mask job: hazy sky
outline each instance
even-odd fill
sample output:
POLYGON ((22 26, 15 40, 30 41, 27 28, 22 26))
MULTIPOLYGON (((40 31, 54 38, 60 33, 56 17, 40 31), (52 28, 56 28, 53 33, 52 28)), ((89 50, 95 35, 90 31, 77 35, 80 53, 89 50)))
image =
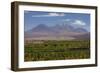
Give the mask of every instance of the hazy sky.
POLYGON ((90 14, 76 13, 68 13, 54 12, 46 12, 32 11, 24 11, 24 25, 25 31, 29 30, 35 27, 40 24, 44 24, 50 26, 59 25, 66 24, 67 25, 68 24, 76 28, 81 28, 79 27, 87 29, 89 32, 90 30, 90 14))

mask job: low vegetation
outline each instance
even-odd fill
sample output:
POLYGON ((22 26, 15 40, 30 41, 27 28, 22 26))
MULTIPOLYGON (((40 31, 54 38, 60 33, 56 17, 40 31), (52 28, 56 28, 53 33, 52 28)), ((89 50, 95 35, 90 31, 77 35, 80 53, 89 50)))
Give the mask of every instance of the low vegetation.
POLYGON ((37 41, 33 40, 32 42, 25 42, 25 46, 23 47, 25 47, 25 51, 23 52, 25 52, 24 59, 26 61, 38 61, 53 60, 58 60, 73 59, 85 59, 90 58, 90 41, 88 40, 82 40, 74 41, 76 40, 72 41, 58 41, 52 40, 52 41, 50 40, 46 41, 40 40, 42 41, 37 41))

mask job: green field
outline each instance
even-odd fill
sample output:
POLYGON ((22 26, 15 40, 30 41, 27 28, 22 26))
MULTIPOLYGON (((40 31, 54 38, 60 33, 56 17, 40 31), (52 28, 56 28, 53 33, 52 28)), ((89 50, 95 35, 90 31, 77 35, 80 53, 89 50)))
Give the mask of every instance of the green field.
POLYGON ((25 53, 24 57, 24 61, 39 61, 54 60, 58 60, 73 59, 85 59, 90 58, 90 41, 86 40, 81 40, 77 41, 73 40, 75 41, 58 41, 52 40, 52 41, 50 40, 46 41, 40 40, 42 41, 37 41, 33 40, 32 42, 25 42, 25 46, 24 46, 25 48, 24 53, 25 53))

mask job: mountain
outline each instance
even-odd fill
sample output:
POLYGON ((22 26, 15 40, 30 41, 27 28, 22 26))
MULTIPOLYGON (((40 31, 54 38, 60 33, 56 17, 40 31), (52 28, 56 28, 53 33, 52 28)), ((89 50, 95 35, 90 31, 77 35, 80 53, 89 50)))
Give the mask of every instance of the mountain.
POLYGON ((49 27, 44 24, 39 24, 39 25, 35 27, 28 31, 28 32, 32 32, 30 33, 35 32, 45 32, 46 31, 51 32, 52 31, 49 27))
POLYGON ((57 31, 63 31, 61 30, 66 31, 73 31, 74 27, 70 26, 72 25, 64 24, 61 25, 59 24, 56 25, 51 28, 53 28, 57 31))
POLYGON ((81 39, 89 39, 90 37, 86 35, 90 35, 88 31, 87 33, 87 30, 83 28, 74 28, 73 26, 66 24, 58 25, 60 24, 58 24, 54 26, 48 26, 44 24, 39 24, 39 25, 25 32, 25 39, 41 40, 53 40, 57 39, 62 40, 66 40, 81 39))
POLYGON ((86 40, 90 40, 90 33, 88 32, 89 33, 85 33, 78 36, 72 36, 75 37, 77 39, 78 39, 82 40, 80 39, 86 40))
POLYGON ((44 24, 39 24, 39 25, 25 32, 25 38, 38 37, 40 37, 52 34, 55 32, 49 27, 44 24))
POLYGON ((88 31, 82 28, 78 28, 73 30, 76 32, 86 32, 88 31))

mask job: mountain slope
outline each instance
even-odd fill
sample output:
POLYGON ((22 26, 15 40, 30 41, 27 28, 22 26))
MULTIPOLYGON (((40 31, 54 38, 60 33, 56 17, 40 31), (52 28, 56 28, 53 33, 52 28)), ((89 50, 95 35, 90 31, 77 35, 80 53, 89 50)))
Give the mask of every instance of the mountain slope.
POLYGON ((39 24, 39 25, 26 32, 25 33, 25 39, 31 39, 35 40, 33 39, 40 40, 44 39, 43 40, 45 39, 48 40, 50 39, 50 40, 54 39, 52 40, 57 39, 62 39, 65 40, 63 39, 67 40, 80 39, 89 39, 89 37, 86 37, 90 35, 88 31, 87 33, 87 30, 83 28, 75 28, 70 25, 67 24, 65 25, 66 24, 62 25, 51 26, 51 27, 44 24, 39 24))

